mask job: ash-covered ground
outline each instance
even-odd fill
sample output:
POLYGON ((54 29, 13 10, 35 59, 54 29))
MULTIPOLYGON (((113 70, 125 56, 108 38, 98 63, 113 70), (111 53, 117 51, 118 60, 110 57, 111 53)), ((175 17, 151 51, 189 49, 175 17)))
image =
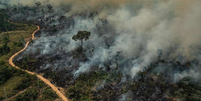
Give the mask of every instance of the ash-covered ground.
POLYGON ((44 74, 44 77, 51 79, 53 83, 65 88, 67 95, 70 99, 81 100, 99 100, 103 101, 107 100, 134 101, 170 101, 174 100, 199 101, 201 98, 201 88, 200 84, 201 76, 201 67, 200 69, 201 59, 200 49, 201 43, 201 0, 152 0, 148 1, 144 0, 140 1, 136 0, 104 0, 100 1, 94 0, 68 0, 70 1, 60 0, 56 1, 52 0, 44 0, 40 1, 34 0, 27 1, 23 0, 4 0, 0 2, 0 7, 11 16, 10 20, 14 22, 20 22, 39 25, 42 29, 34 35, 37 39, 33 40, 26 50, 15 59, 15 63, 22 68, 44 74), (79 31, 84 31, 82 30, 90 31, 91 34, 88 40, 84 41, 82 48, 80 41, 76 41, 71 38, 79 31))

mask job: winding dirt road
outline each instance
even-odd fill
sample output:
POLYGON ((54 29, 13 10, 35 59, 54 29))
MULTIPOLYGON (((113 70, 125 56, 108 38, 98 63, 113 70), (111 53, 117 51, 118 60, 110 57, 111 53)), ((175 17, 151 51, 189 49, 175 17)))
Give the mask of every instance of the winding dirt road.
MULTIPOLYGON (((64 101, 68 101, 68 100, 58 89, 58 87, 57 87, 51 83, 48 79, 46 79, 43 77, 34 72, 31 72, 20 68, 13 63, 13 61, 14 57, 18 55, 18 54, 22 52, 26 49, 30 42, 31 41, 28 41, 23 49, 13 55, 9 60, 9 64, 14 67, 20 70, 23 70, 28 73, 32 75, 34 75, 34 74, 40 79, 52 88, 53 92, 54 90, 58 96, 64 101)), ((35 38, 34 36, 36 32, 40 30, 40 28, 41 27, 37 26, 37 30, 33 32, 32 36, 32 40, 36 39, 35 38)))

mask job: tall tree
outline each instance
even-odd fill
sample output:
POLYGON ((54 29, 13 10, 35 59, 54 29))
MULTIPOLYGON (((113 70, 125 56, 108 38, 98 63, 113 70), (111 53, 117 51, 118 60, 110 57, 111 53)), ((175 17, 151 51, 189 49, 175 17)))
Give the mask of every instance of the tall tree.
POLYGON ((78 31, 78 33, 71 38, 76 41, 79 40, 81 41, 81 49, 83 46, 83 40, 86 40, 84 41, 88 40, 91 33, 92 32, 86 31, 78 31))

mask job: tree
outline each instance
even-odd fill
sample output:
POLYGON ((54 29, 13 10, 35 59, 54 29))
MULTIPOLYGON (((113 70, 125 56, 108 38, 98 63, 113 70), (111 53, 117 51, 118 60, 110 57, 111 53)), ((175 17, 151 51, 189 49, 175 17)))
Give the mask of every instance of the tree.
POLYGON ((3 41, 3 43, 7 43, 11 40, 9 40, 9 35, 8 34, 4 34, 2 39, 3 41))
POLYGON ((3 39, 3 44, 0 48, 0 54, 2 55, 6 54, 10 51, 10 47, 8 45, 9 39, 9 35, 5 34, 4 36, 3 34, 2 41, 3 39))
POLYGON ((11 23, 9 23, 8 19, 11 17, 5 14, 1 13, 0 14, 0 32, 9 31, 13 29, 14 29, 14 25, 11 23))
POLYGON ((37 7, 38 8, 41 4, 41 2, 37 2, 35 3, 37 7))
POLYGON ((47 5, 48 11, 49 12, 50 12, 54 9, 52 9, 53 7, 49 4, 47 5))
POLYGON ((5 25, 4 27, 5 22, 5 18, 4 14, 0 14, 0 29, 1 31, 5 31, 5 25))
POLYGON ((91 33, 92 32, 86 31, 78 31, 78 33, 71 38, 76 41, 79 40, 81 41, 81 49, 83 45, 83 40, 86 40, 84 41, 88 40, 91 33))

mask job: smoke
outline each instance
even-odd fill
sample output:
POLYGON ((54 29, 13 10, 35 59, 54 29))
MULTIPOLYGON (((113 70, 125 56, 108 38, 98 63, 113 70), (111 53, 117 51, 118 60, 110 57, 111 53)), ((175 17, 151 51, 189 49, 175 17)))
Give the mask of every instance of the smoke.
POLYGON ((201 76, 199 71, 201 70, 197 71, 195 70, 197 69, 190 69, 192 70, 181 72, 183 73, 176 73, 174 76, 174 82, 177 82, 182 79, 186 77, 190 77, 195 79, 194 80, 199 82, 200 78, 201 80, 200 76, 201 76))
MULTIPOLYGON (((200 40, 199 40, 201 33, 200 27, 200 18, 201 14, 199 10, 201 9, 198 5, 201 2, 192 2, 188 5, 192 6, 187 10, 185 15, 181 15, 175 14, 175 8, 173 3, 175 3, 175 1, 163 2, 156 5, 154 9, 141 8, 137 14, 133 16, 131 10, 128 14, 128 10, 124 8, 119 10, 114 14, 108 17, 108 20, 111 21, 111 25, 115 26, 116 31, 121 34, 118 40, 122 40, 123 44, 120 49, 126 49, 132 51, 130 56, 137 56, 133 54, 140 54, 139 59, 143 61, 134 65, 131 70, 131 75, 134 77, 136 73, 151 63, 156 61, 159 54, 157 54, 157 50, 162 50, 163 54, 162 53, 162 58, 169 60, 173 60, 173 61, 177 60, 181 62, 192 61, 190 60, 196 59, 197 55, 195 51, 199 51, 200 45, 200 40), (179 60, 178 55, 185 57, 181 60, 179 60), (132 38, 130 42, 134 43, 131 45, 127 42, 131 38, 132 38), (125 36, 129 37, 124 42, 123 40, 125 36), (129 45, 129 49, 123 47, 127 46, 125 45, 129 45)), ((124 50, 124 52, 129 53, 124 50)))
POLYGON ((128 92, 126 93, 121 95, 119 99, 117 100, 120 101, 127 101, 131 100, 133 96, 132 97, 132 92, 128 92))
MULTIPOLYGON (((95 0, 44 0, 39 1, 45 6, 49 4, 53 5, 54 12, 50 14, 44 14, 44 18, 46 17, 55 16, 51 19, 58 19, 58 14, 69 18, 73 17, 73 19, 64 22, 73 23, 56 33, 57 37, 49 37, 36 40, 34 42, 26 51, 28 53, 36 54, 36 50, 40 50, 40 55, 49 55, 60 54, 60 51, 58 52, 59 47, 64 47, 61 51, 64 53, 68 53, 80 45, 79 43, 72 40, 71 37, 76 34, 80 30, 86 30, 91 31, 92 35, 88 41, 84 42, 84 46, 87 50, 85 53, 88 60, 85 62, 80 62, 78 69, 74 71, 74 75, 76 76, 82 73, 91 71, 98 66, 105 67, 105 64, 113 65, 114 63, 118 63, 119 65, 118 71, 122 71, 124 75, 128 75, 133 78, 134 78, 139 71, 144 71, 152 63, 158 61, 158 58, 168 61, 178 61, 183 64, 189 61, 200 60, 201 27, 201 0, 149 0, 151 1, 143 0, 142 1, 136 0, 103 0, 99 1, 95 0), (90 51, 94 46, 94 51, 90 53, 90 51), (91 17, 90 17, 91 13, 95 14, 91 17)), ((39 0, 4 0, 1 2, 13 5, 21 4, 24 5, 35 6, 35 3, 39 0)), ((56 68, 62 68, 73 64, 73 60, 67 59, 64 55, 62 59, 54 64, 59 64, 63 61, 66 61, 65 65, 56 68)), ((183 78, 194 70, 188 70, 176 75, 176 77, 183 78)), ((59 25, 62 23, 54 21, 56 22, 46 22, 46 25, 59 25)), ((14 18, 22 16, 24 14, 15 14, 14 18)), ((30 16, 29 19, 39 19, 35 16, 30 16)), ((43 35, 48 35, 48 32, 43 32, 43 35)), ((195 74, 200 76, 200 71, 195 74)), ((193 78, 197 78, 199 76, 192 76, 193 78)))

